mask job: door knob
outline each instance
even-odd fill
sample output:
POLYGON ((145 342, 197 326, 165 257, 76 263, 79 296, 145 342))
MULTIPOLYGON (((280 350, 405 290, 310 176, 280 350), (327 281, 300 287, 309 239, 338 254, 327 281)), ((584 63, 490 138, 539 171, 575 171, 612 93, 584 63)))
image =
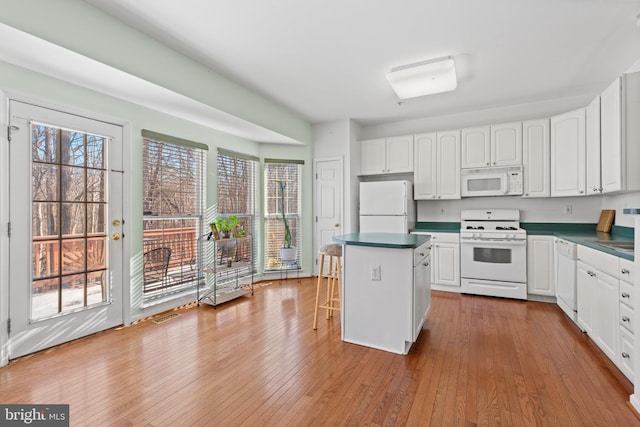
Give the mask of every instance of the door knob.
POLYGON ((340 226, 339 222, 338 224, 337 222, 334 226, 337 228, 340 226))
POLYGON ((112 240, 120 240, 121 236, 121 234, 117 232, 116 232, 112 234, 112 240))
POLYGON ((112 225, 116 227, 117 227, 121 225, 121 221, 119 219, 115 219, 112 221, 112 225))

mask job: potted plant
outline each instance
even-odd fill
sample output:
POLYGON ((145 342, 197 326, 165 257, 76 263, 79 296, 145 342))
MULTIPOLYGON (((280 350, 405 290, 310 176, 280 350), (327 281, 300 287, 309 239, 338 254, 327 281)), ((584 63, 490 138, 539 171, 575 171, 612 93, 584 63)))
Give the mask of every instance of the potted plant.
POLYGON ((232 237, 232 232, 235 231, 239 224, 238 218, 234 215, 231 215, 227 217, 217 216, 215 223, 217 229, 221 234, 223 238, 228 238, 232 237))
POLYGON ((280 248, 281 261, 284 265, 292 262, 296 260, 296 248, 292 244, 292 236, 289 224, 285 212, 285 192, 284 192, 286 184, 282 181, 277 181, 279 189, 280 197, 280 208, 281 218, 280 218, 284 225, 285 230, 284 237, 283 245, 281 249, 280 248))

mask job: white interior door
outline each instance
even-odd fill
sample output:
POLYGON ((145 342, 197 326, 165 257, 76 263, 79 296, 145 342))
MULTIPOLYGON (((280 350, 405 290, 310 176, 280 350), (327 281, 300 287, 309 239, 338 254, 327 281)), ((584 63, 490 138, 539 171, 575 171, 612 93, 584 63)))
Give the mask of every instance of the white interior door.
POLYGON ((122 127, 16 101, 10 101, 9 110, 11 131, 10 152, 10 202, 9 213, 11 222, 9 289, 10 309, 9 358, 14 358, 100 331, 123 323, 122 190, 122 127))
POLYGON ((333 159, 329 160, 315 161, 316 175, 315 189, 316 229, 315 231, 316 239, 315 257, 316 261, 315 265, 318 272, 318 250, 322 245, 334 243, 332 240, 333 236, 341 234, 343 229, 342 224, 343 211, 342 196, 342 159, 333 159))

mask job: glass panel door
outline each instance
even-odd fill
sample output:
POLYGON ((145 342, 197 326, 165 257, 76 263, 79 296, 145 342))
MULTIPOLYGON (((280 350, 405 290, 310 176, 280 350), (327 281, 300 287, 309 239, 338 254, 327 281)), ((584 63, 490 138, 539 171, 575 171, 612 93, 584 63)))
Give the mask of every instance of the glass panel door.
POLYGON ((122 127, 107 123, 10 100, 10 119, 12 130, 10 148, 10 220, 13 228, 10 243, 10 307, 11 329, 9 337, 9 357, 13 358, 121 324, 123 320, 122 240, 123 236, 122 203, 122 127))

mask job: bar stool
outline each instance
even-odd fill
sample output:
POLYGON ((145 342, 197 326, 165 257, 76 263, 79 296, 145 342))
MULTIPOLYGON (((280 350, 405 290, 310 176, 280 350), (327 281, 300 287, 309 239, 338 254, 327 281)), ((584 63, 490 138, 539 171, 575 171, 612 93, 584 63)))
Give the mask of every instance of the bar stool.
POLYGON ((333 311, 341 311, 341 278, 342 270, 341 266, 342 246, 337 244, 328 244, 321 247, 319 251, 320 256, 320 269, 318 277, 314 317, 313 330, 317 329, 318 309, 322 308, 327 310, 326 319, 333 317, 333 311), (327 295, 325 302, 320 304, 320 290, 322 285, 323 279, 326 279, 327 295), (328 263, 328 271, 324 273, 325 256, 329 256, 328 263))

